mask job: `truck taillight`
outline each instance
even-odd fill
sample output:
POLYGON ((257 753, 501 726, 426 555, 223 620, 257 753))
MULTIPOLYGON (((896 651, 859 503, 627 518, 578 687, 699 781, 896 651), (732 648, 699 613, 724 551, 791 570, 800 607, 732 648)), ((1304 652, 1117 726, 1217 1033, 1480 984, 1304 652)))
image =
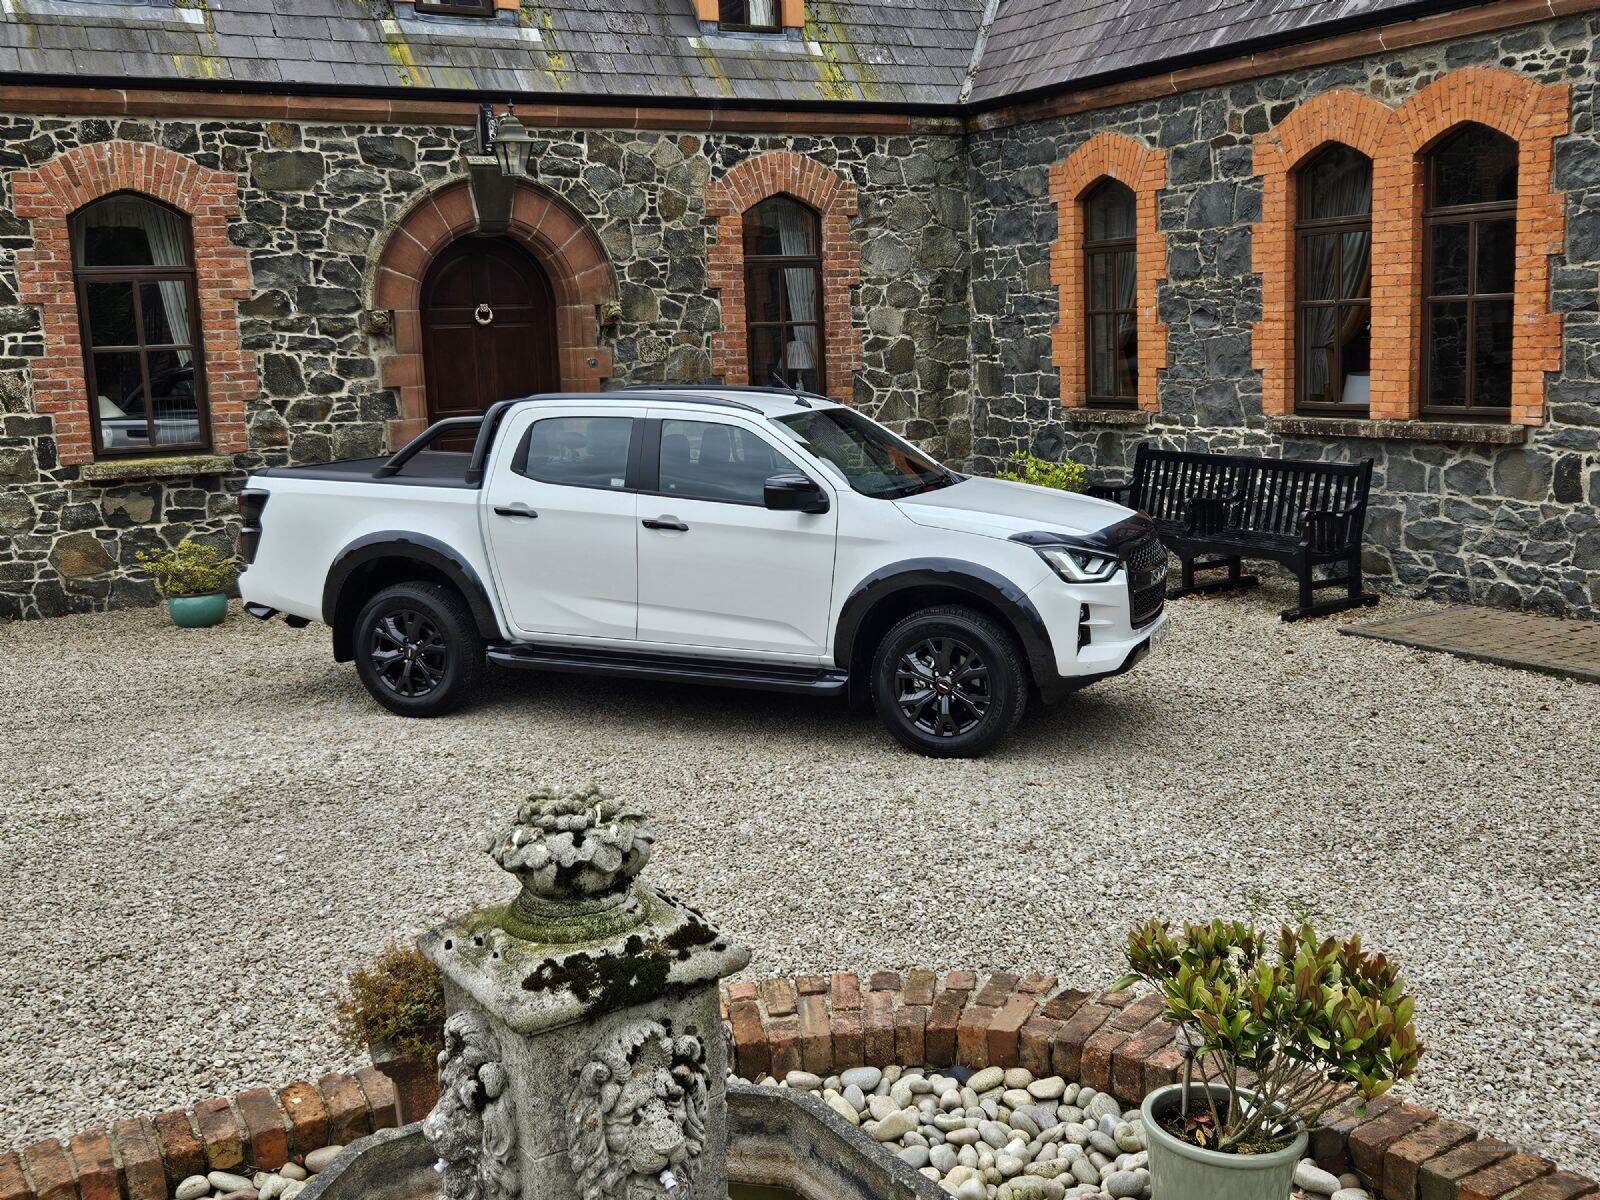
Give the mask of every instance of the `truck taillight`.
POLYGON ((240 558, 247 564, 253 562, 259 545, 262 529, 260 521, 270 495, 267 491, 259 489, 245 489, 240 492, 238 504, 241 520, 241 528, 237 541, 237 549, 240 558))

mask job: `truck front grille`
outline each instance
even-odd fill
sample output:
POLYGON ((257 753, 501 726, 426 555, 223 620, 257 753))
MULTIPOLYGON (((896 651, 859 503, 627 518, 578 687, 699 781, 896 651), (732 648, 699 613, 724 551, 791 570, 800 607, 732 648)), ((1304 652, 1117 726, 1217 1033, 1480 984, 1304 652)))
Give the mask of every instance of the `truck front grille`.
POLYGON ((1152 534, 1125 551, 1129 592, 1131 622, 1135 628, 1149 624, 1159 617, 1164 607, 1168 566, 1167 552, 1159 538, 1152 534))

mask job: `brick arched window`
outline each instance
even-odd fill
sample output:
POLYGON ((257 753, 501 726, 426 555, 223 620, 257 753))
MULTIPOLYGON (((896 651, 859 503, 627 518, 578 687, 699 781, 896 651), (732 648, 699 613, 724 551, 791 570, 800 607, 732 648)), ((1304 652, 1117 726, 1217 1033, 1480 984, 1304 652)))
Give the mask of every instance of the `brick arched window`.
POLYGON ((1057 212, 1058 234, 1051 255, 1052 279, 1058 290, 1059 318, 1052 335, 1052 358, 1061 373, 1061 405, 1072 409, 1089 406, 1158 408, 1157 371, 1166 365, 1166 331, 1157 314, 1156 288, 1165 271, 1165 240, 1158 227, 1157 196, 1165 182, 1166 156, 1122 134, 1096 135, 1050 171, 1050 192, 1057 212))
POLYGON ((1424 415, 1506 418, 1510 411, 1512 384, 1518 157, 1517 144, 1503 134, 1476 123, 1466 123, 1442 137, 1425 155, 1421 337, 1421 410, 1424 415))
POLYGON ((52 419, 60 462, 70 466, 93 460, 99 435, 105 452, 127 451, 128 445, 104 445, 107 429, 122 429, 110 439, 119 443, 136 431, 138 413, 150 402, 157 410, 144 426, 151 451, 179 452, 205 443, 189 434, 195 422, 209 429, 209 446, 219 453, 246 449, 245 414, 258 389, 254 359, 241 345, 236 305, 251 294, 247 254, 228 239, 228 224, 239 212, 237 175, 209 168, 164 147, 110 140, 73 149, 32 170, 17 171, 11 179, 14 212, 31 223, 33 246, 16 254, 19 300, 40 308, 44 347, 32 370, 34 408, 52 419), (71 281, 115 283, 123 284, 82 300, 71 281), (184 267, 170 240, 176 229, 187 234, 184 267), (182 395, 191 366, 197 398, 193 408, 182 395), (89 329, 102 305, 108 329, 89 329), (141 256, 150 260, 141 266, 125 260, 141 256), (116 364, 100 355, 123 356, 116 364), (90 372, 100 372, 91 391, 90 372))
POLYGON ((73 215, 68 221, 91 426, 96 453, 103 456, 205 449, 209 444, 204 365, 200 352, 191 225, 185 214, 136 193, 120 193, 95 201, 73 215))
POLYGON ((1371 307, 1372 161, 1365 155, 1337 143, 1321 150, 1299 170, 1296 182, 1297 199, 1295 272, 1296 314, 1296 405, 1297 411, 1366 416, 1371 368, 1371 307))
MULTIPOLYGON (((751 290, 749 229, 792 209, 758 206, 778 196, 813 215, 817 256, 803 258, 816 272, 820 321, 816 328, 820 363, 825 364, 825 376, 816 380, 830 398, 847 403, 853 398, 854 374, 862 363, 862 337, 852 318, 852 291, 860 281, 860 251, 848 224, 857 211, 857 194, 854 182, 793 151, 773 151, 743 161, 707 186, 707 217, 714 222, 713 240, 708 252, 708 286, 720 294, 723 328, 712 336, 712 370, 728 384, 767 383, 755 374, 778 353, 776 348, 764 359, 750 341, 765 301, 751 290)), ((776 228, 752 244, 780 251, 768 265, 780 266, 783 232, 776 228)), ((775 299, 795 312, 787 281, 775 299)), ((810 323, 789 321, 787 327, 795 330, 810 323)), ((796 233, 790 231, 791 245, 800 246, 796 233)), ((787 365, 790 343, 781 347, 787 365)), ((803 269, 798 256, 794 268, 803 269)))
POLYGON ((825 347, 820 222, 814 210, 783 194, 762 201, 743 214, 748 354, 751 381, 758 384, 777 384, 825 394, 827 367, 825 347))
POLYGON ((1103 179, 1083 199, 1083 256, 1085 349, 1088 405, 1111 407, 1136 407, 1138 398, 1137 257, 1136 198, 1132 190, 1115 179, 1103 179))

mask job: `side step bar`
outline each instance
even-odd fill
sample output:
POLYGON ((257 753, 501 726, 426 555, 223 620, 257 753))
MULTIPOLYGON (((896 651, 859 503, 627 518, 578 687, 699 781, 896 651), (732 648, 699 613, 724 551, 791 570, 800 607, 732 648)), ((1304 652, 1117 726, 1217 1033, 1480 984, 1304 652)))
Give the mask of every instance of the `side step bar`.
POLYGON ((811 668, 740 661, 623 653, 537 645, 496 643, 486 648, 487 660, 507 667, 557 672, 617 676, 823 696, 843 694, 848 680, 845 672, 811 668))

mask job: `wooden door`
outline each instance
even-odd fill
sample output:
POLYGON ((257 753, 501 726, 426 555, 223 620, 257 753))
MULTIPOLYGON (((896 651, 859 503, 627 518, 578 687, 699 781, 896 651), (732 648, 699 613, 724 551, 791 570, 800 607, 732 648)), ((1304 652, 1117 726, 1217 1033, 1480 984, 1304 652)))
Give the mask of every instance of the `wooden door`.
POLYGON ((465 237, 448 246, 430 266, 421 289, 421 313, 428 414, 430 420, 481 414, 494 402, 560 388, 553 293, 547 277, 531 256, 508 238, 465 237))

